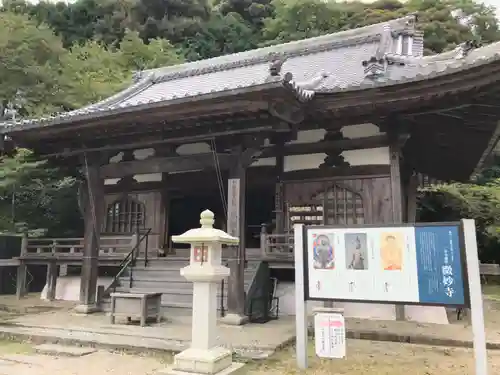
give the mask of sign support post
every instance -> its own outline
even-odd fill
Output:
[[[471,316],[473,335],[473,341],[475,361],[475,375],[487,375],[488,371],[486,341],[484,322],[483,301],[479,270],[478,249],[477,244],[475,222],[471,219],[463,219],[462,222],[464,234],[464,239],[466,255],[467,270],[469,282],[469,288],[471,312]]]
[[[304,225],[294,225],[294,248],[295,270],[295,300],[296,332],[296,352],[297,364],[299,368],[305,370],[308,366],[307,354],[308,334],[308,325],[306,303],[304,296],[305,296],[304,264]]]

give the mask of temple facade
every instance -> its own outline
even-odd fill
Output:
[[[423,56],[423,39],[414,15],[380,24],[221,57],[136,73],[131,87],[105,100],[74,111],[31,120],[25,119],[0,125],[0,131],[6,141],[32,149],[38,156],[82,167],[86,181],[80,192],[86,230],[81,241],[80,261],[70,260],[82,268],[79,302],[89,310],[102,298],[96,291],[99,266],[106,262],[117,267],[112,287],[124,290],[152,290],[164,292],[162,304],[171,308],[190,308],[191,294],[182,284],[178,270],[188,262],[188,250],[173,247],[170,237],[196,226],[202,209],[210,209],[216,214],[216,226],[241,239],[238,249],[225,249],[225,258],[233,273],[220,292],[220,312],[242,322],[244,317],[276,310],[275,298],[282,297],[281,309],[287,311],[287,296],[282,285],[294,283],[287,272],[293,268],[293,224],[393,224],[416,221],[416,191],[423,180],[466,181],[479,170],[498,141],[500,112],[498,106],[500,71],[500,43],[480,47],[467,42],[452,51],[432,56]],[[26,239],[18,279],[22,285],[22,263],[46,261],[34,241]],[[404,319],[404,309],[393,308],[395,318]],[[79,246],[60,245],[63,254]],[[110,239],[121,240],[126,246],[109,245]],[[64,254],[53,268],[69,262]],[[53,276],[51,287],[56,288],[58,276]]]

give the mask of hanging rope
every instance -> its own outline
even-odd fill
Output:
[[[215,169],[216,170],[217,180],[219,191],[222,203],[224,213],[224,217],[227,222],[227,202],[225,194],[223,181],[222,174],[221,170],[215,142],[215,138],[211,138],[211,146]]]

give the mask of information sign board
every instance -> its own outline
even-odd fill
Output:
[[[346,355],[346,337],[345,320],[342,314],[322,312],[314,315],[315,346],[316,356],[323,358],[344,358]]]
[[[325,226],[304,226],[304,265],[305,299],[318,300],[356,301],[386,303],[395,303],[447,306],[468,306],[469,302],[462,234],[460,223],[425,224],[376,227],[372,226],[341,227]]]

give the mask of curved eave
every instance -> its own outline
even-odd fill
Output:
[[[192,110],[191,105],[202,104],[213,101],[256,93],[271,92],[276,89],[286,90],[290,90],[281,79],[253,86],[186,97],[182,97],[165,101],[144,103],[133,106],[123,106],[119,103],[113,106],[109,106],[104,109],[91,106],[81,110],[77,113],[71,112],[50,117],[47,117],[35,120],[23,120],[0,128],[0,134],[7,134],[14,136],[28,131],[48,129],[54,130],[71,125],[98,123],[124,118],[123,116],[134,114],[134,117],[148,114],[153,111],[166,111],[182,106],[191,106],[186,111]],[[304,94],[300,89],[291,92],[299,100]]]
[[[438,79],[442,77],[451,76],[471,70],[475,70],[496,63],[500,61],[500,41],[483,47],[472,50],[464,57],[456,58],[457,52],[448,52],[436,55],[412,59],[408,60],[406,71],[399,74],[395,70],[393,75],[391,70],[400,68],[389,66],[386,74],[377,79],[366,78],[363,82],[344,87],[320,87],[316,90],[316,94],[336,94],[363,91],[373,89],[378,89],[388,87],[414,84],[422,81]]]
[[[316,92],[313,104],[316,109],[331,111],[350,111],[354,108],[357,112],[372,111],[376,108],[392,111],[403,111],[424,106],[428,102],[447,95],[460,93],[475,90],[479,90],[483,87],[491,86],[500,81],[500,58],[491,59],[486,63],[448,72],[444,74],[429,75],[424,78],[420,77],[397,82],[379,82],[349,90],[342,90],[326,92]]]

